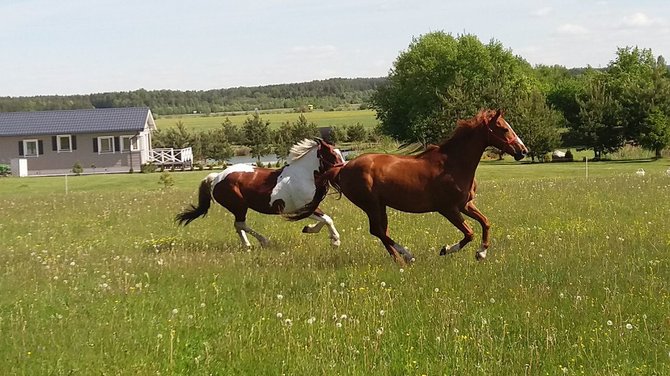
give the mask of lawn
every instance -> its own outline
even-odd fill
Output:
[[[66,196],[64,178],[0,178],[0,369],[5,374],[116,374],[139,375],[159,374],[422,375],[563,375],[670,374],[670,181],[668,161],[590,162],[587,180],[584,163],[524,164],[509,162],[483,162],[478,171],[479,189],[478,206],[492,221],[492,244],[487,261],[474,261],[477,240],[457,254],[440,258],[439,247],[460,240],[460,233],[437,214],[416,215],[390,211],[390,235],[411,250],[418,260],[409,267],[396,266],[378,241],[368,234],[365,215],[345,199],[329,196],[321,207],[333,217],[343,239],[340,249],[330,248],[327,233],[308,235],[299,233],[306,221],[295,223],[251,212],[247,223],[273,241],[269,248],[242,249],[233,230],[233,217],[219,206],[184,229],[173,225],[174,214],[196,200],[197,184],[209,171],[173,173],[175,185],[166,189],[159,184],[159,173],[69,177]]]
[[[319,110],[303,113],[308,121],[316,123],[318,127],[341,126],[348,126],[360,123],[369,128],[373,128],[377,124],[376,113],[372,110],[362,110],[330,111],[326,112]],[[203,130],[212,129],[220,126],[224,122],[226,118],[230,119],[233,124],[242,125],[247,118],[253,116],[253,112],[227,115],[195,115],[163,116],[156,118],[156,124],[159,129],[174,126],[179,120],[188,128],[194,130]],[[264,113],[260,115],[262,119],[270,121],[272,128],[277,128],[282,124],[288,121],[293,122],[297,121],[299,114],[294,112],[274,112],[272,113]]]

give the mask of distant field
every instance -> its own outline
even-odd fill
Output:
[[[312,112],[305,113],[306,120],[316,123],[318,127],[333,126],[354,125],[360,123],[367,127],[372,128],[377,124],[376,111],[371,110],[332,111],[326,112],[317,110]],[[180,120],[187,128],[203,130],[212,129],[221,125],[227,117],[235,124],[242,125],[247,118],[252,116],[253,112],[231,115],[185,115],[163,116],[155,118],[158,129],[174,126]],[[285,121],[294,122],[299,118],[299,113],[278,113],[261,114],[262,119],[270,121],[272,128],[277,128]]]

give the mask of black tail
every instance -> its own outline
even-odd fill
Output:
[[[183,225],[185,226],[195,219],[206,215],[211,205],[211,183],[213,178],[211,174],[201,181],[199,189],[198,206],[190,205],[190,207],[176,216],[175,221],[177,221],[179,225]]]

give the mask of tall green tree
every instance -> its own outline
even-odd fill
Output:
[[[385,133],[403,141],[438,142],[454,128],[457,119],[469,117],[482,108],[498,107],[507,108],[513,106],[516,97],[529,94],[536,83],[529,64],[506,49],[498,42],[482,43],[473,35],[452,36],[443,32],[433,32],[414,39],[408,48],[398,56],[388,77],[386,85],[381,87],[373,97],[372,102]]]
[[[275,153],[281,158],[286,158],[292,145],[301,140],[307,138],[313,138],[318,136],[319,134],[316,124],[313,122],[308,122],[305,116],[301,113],[296,121],[291,123],[287,121],[275,132]]]
[[[256,158],[258,164],[260,162],[260,158],[272,151],[271,147],[272,143],[270,126],[270,122],[262,119],[257,112],[253,116],[246,119],[243,124],[243,129],[245,137],[245,145],[250,147],[252,157]]]
[[[564,126],[565,120],[560,112],[552,108],[547,104],[545,96],[540,91],[535,91],[527,95],[519,97],[514,105],[506,117],[512,125],[517,134],[521,135],[523,141],[529,149],[529,157],[533,160],[543,161],[543,156],[558,147],[560,143],[560,129]]]

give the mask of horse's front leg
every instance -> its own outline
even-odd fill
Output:
[[[476,260],[481,260],[485,259],[487,254],[487,250],[490,244],[489,239],[490,223],[487,217],[483,215],[475,205],[473,201],[469,201],[461,211],[461,212],[480,223],[482,230],[482,242],[479,249],[475,254]]]
[[[333,219],[327,215],[317,208],[313,214],[309,218],[317,221],[317,223],[310,225],[305,226],[302,231],[304,233],[317,233],[325,226],[327,226],[329,232],[332,245],[336,247],[340,246],[340,236],[334,225]]]
[[[473,238],[474,233],[472,229],[465,221],[459,210],[455,208],[447,210],[441,210],[438,212],[446,218],[457,228],[463,233],[464,237],[461,241],[450,246],[445,246],[441,249],[440,254],[442,256],[448,254],[454,253],[460,250],[466,246]]]

